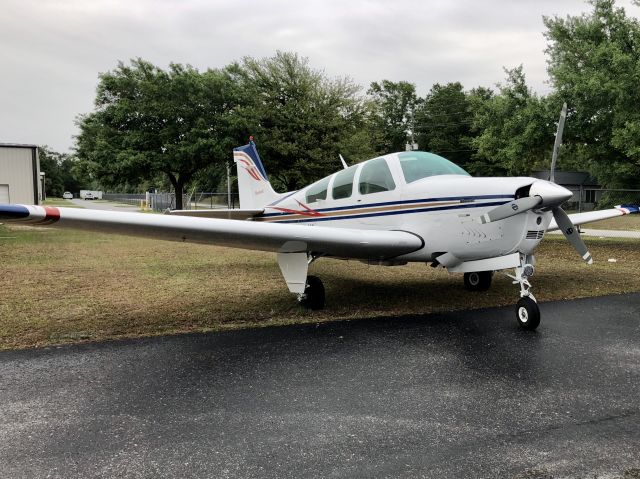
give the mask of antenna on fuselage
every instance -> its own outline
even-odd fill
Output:
[[[348,166],[346,162],[341,154],[339,154],[339,157],[344,168],[345,169],[349,168],[348,167]]]

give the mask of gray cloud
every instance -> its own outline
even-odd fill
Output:
[[[271,56],[277,49],[297,52],[308,57],[314,67],[323,69],[331,76],[348,75],[365,88],[372,81],[383,79],[406,80],[416,84],[423,96],[435,82],[461,81],[468,89],[478,85],[493,86],[504,78],[502,68],[524,64],[529,84],[540,93],[548,92],[542,15],[573,15],[591,8],[580,0],[446,1],[308,0],[304,3],[291,0],[256,1],[248,0],[233,2],[194,0],[4,0],[0,27],[0,106],[0,142],[17,142],[47,144],[60,151],[67,151],[73,144],[75,116],[92,110],[98,73],[113,69],[117,63],[138,56],[164,67],[170,62],[189,63],[201,69],[221,67],[246,55],[257,57]],[[636,17],[639,9],[626,0],[618,2]]]

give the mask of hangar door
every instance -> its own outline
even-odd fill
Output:
[[[4,184],[0,184],[0,204],[5,203],[5,204],[10,203],[9,192],[9,185]]]

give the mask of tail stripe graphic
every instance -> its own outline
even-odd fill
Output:
[[[281,196],[273,190],[258,154],[254,143],[250,140],[249,144],[240,147],[234,148],[233,157],[237,167],[238,181],[238,190],[240,198],[240,206],[244,209],[260,209],[276,200]]]

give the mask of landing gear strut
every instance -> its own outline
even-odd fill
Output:
[[[528,280],[534,273],[535,258],[531,255],[521,255],[520,257],[520,265],[515,268],[515,275],[506,274],[515,281],[512,283],[520,285],[520,299],[516,305],[516,318],[519,325],[524,329],[534,331],[540,323],[540,311],[534,296],[530,291],[531,285]]]

